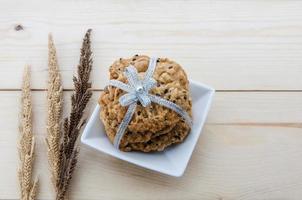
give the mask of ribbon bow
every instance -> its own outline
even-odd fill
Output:
[[[129,106],[129,105],[138,101],[145,107],[152,103],[148,95],[149,90],[156,86],[156,81],[152,78],[147,79],[147,77],[145,77],[143,81],[138,78],[138,73],[136,68],[134,66],[130,66],[126,68],[125,73],[129,83],[129,88],[128,93],[127,93],[120,97],[119,101],[122,106]]]
[[[137,69],[131,65],[127,67],[124,73],[128,81],[128,85],[122,82],[117,80],[110,80],[109,83],[110,86],[114,86],[127,92],[127,93],[120,97],[119,101],[122,106],[129,106],[124,118],[119,126],[113,143],[114,143],[115,148],[119,149],[120,142],[124,135],[127,127],[131,120],[136,108],[138,100],[144,108],[149,105],[153,102],[166,107],[174,111],[180,115],[191,128],[192,124],[192,121],[190,117],[187,112],[183,110],[180,106],[163,98],[150,94],[149,91],[157,85],[157,81],[152,78],[156,65],[156,58],[150,58],[149,65],[145,75],[144,79],[141,80],[138,75]]]

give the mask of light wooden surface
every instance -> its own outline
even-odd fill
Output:
[[[213,86],[217,91],[207,122],[184,176],[180,178],[174,178],[140,168],[82,146],[78,167],[75,174],[70,195],[71,199],[173,199],[265,200],[301,199],[302,191],[302,2],[274,0],[264,1],[192,1],[158,0],[126,1],[72,0],[43,1],[33,0],[23,1],[12,0],[0,2],[0,156],[0,199],[19,199],[19,191],[16,173],[18,165],[17,146],[21,75],[25,64],[32,64],[32,77],[34,113],[34,127],[37,138],[37,151],[36,170],[41,181],[39,199],[52,199],[54,194],[50,182],[44,142],[45,132],[46,106],[47,54],[47,34],[52,31],[56,43],[64,87],[68,90],[72,89],[72,76],[79,59],[79,50],[84,32],[88,27],[93,29],[94,68],[92,77],[94,92],[93,98],[88,108],[87,117],[91,113],[100,92],[107,80],[107,71],[110,64],[119,57],[128,57],[138,53],[172,58],[181,64],[186,70],[191,78]],[[70,91],[64,91],[66,108],[68,110]],[[21,25],[24,29],[16,31],[16,25]]]

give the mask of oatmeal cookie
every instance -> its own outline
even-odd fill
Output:
[[[178,114],[168,108],[159,105],[152,102],[150,106],[144,107],[138,103],[136,110],[126,130],[126,132],[120,143],[120,149],[124,151],[141,151],[145,152],[156,151],[161,151],[172,144],[182,142],[190,131],[190,128]],[[159,58],[153,76],[157,82],[157,86],[150,90],[150,93],[161,97],[177,104],[191,116],[192,103],[189,91],[189,83],[186,74],[180,65],[166,58]],[[112,143],[119,125],[122,121],[127,110],[127,107],[120,106],[119,99],[126,92],[113,86],[108,86],[102,93],[99,99],[99,103],[101,107],[101,111],[100,116],[105,128],[106,134]],[[127,84],[127,79],[123,72],[131,64],[136,68],[142,79],[148,67],[149,61],[149,56],[135,56],[128,59],[119,59],[113,63],[109,70],[110,74],[110,79],[115,79]]]

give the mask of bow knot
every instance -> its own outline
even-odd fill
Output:
[[[140,102],[142,106],[146,107],[151,104],[151,101],[148,95],[149,91],[154,87],[156,86],[156,81],[152,78],[147,79],[146,81],[145,77],[142,81],[139,77],[137,70],[134,66],[130,65],[131,66],[127,67],[124,73],[127,78],[129,84],[129,88],[128,93],[127,93],[120,97],[119,101],[122,106],[129,106],[129,105],[137,102],[138,101]]]

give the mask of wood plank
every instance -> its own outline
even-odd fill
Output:
[[[78,167],[73,181],[71,199],[120,199],[122,193],[124,199],[140,199],[144,198],[161,199],[276,199],[300,199],[302,193],[301,189],[302,185],[302,164],[301,160],[302,150],[301,127],[295,126],[288,126],[284,123],[297,123],[301,117],[298,112],[301,108],[301,93],[273,93],[221,93],[217,94],[206,126],[184,176],[180,178],[174,178],[159,174],[115,159],[82,146]],[[20,91],[13,92],[0,92],[0,128],[0,156],[3,161],[0,166],[0,199],[18,199],[17,179],[16,174],[18,160],[17,156],[18,116]],[[34,130],[37,135],[37,171],[41,180],[41,189],[39,199],[51,199],[53,194],[50,184],[44,141],[45,133],[45,124],[46,92],[33,92],[34,114]],[[99,94],[95,92],[89,108],[90,113]],[[69,104],[70,92],[65,92],[65,104]]]
[[[158,0],[133,2],[96,0],[84,1],[46,1],[40,4],[33,0],[21,2],[9,1],[1,3],[0,24],[0,53],[1,73],[0,89],[20,89],[20,82],[23,66],[31,63],[33,71],[33,87],[37,89],[45,89],[47,76],[47,34],[52,31],[57,45],[64,84],[64,88],[72,88],[71,79],[79,58],[79,51],[81,40],[86,28],[94,28],[93,40],[94,62],[93,82],[96,89],[103,88],[107,81],[107,69],[114,60],[120,57],[128,57],[138,53],[172,58],[181,64],[186,70],[191,78],[208,84],[219,90],[301,90],[302,82],[300,76],[302,72],[302,36],[301,32],[302,22],[302,1],[247,1],[243,3],[236,1],[221,1],[217,2],[207,1],[162,1]],[[15,31],[16,25],[22,25],[23,29]]]
[[[278,124],[289,125],[295,125],[301,126],[302,118],[302,93],[298,92],[223,92],[215,93],[214,100],[208,120],[209,123],[220,124],[229,123],[227,124],[242,125],[265,125],[274,125],[278,126]]]

